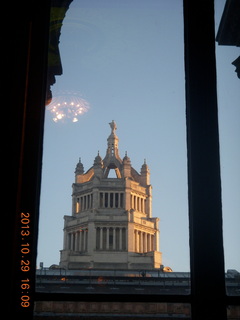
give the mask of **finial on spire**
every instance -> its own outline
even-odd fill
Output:
[[[115,132],[117,128],[116,124],[114,120],[111,120],[113,121],[108,124],[110,125],[112,132],[110,133],[115,134]]]

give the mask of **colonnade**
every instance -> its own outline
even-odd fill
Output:
[[[96,249],[99,250],[114,250],[119,251],[123,250],[123,251],[127,250],[127,239],[128,235],[127,232],[127,228],[123,227],[97,227],[96,230]]]
[[[78,213],[85,210],[92,209],[93,205],[93,195],[91,192],[90,194],[86,194],[78,197],[76,199],[76,213]]]
[[[124,207],[124,203],[123,199],[124,197],[124,193],[122,192],[100,192],[100,208],[122,208]]]
[[[87,228],[85,229],[80,229],[80,230],[68,233],[67,240],[67,249],[69,250],[81,252],[86,252],[88,247],[88,230]]]
[[[155,238],[155,234],[152,234],[148,233],[138,230],[134,230],[134,238],[135,252],[143,253],[146,252],[150,252],[156,250]]]
[[[145,213],[146,213],[146,198],[136,195],[131,194],[131,208],[138,211]]]

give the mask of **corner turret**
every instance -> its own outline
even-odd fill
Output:
[[[76,166],[75,173],[75,180],[77,177],[77,175],[82,175],[84,173],[84,169],[83,165],[81,161],[81,158],[79,158],[79,161]]]
[[[146,186],[150,185],[150,171],[148,165],[146,163],[146,159],[144,159],[144,163],[141,168],[141,183]]]
[[[103,176],[103,162],[101,156],[100,157],[99,152],[98,150],[98,154],[95,158],[93,167],[94,171],[94,175],[100,178],[104,177]]]
[[[123,165],[122,174],[124,178],[129,177],[131,177],[131,161],[129,157],[128,158],[127,153],[126,151],[125,156],[123,159]]]

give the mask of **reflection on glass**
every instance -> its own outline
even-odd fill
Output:
[[[240,306],[234,305],[229,305],[227,308],[227,319],[239,319],[240,317]]]
[[[50,104],[47,106],[46,110],[51,112],[53,118],[51,119],[55,122],[61,121],[64,122],[69,120],[70,121],[75,122],[79,121],[79,117],[81,116],[89,110],[89,104],[86,100],[82,98],[80,93],[76,92],[67,91],[65,92],[61,92],[55,95],[52,100]]]
[[[74,290],[93,293],[118,289],[120,293],[129,292],[131,283],[132,293],[172,293],[189,294],[189,240],[188,227],[185,119],[185,103],[183,53],[183,24],[182,1],[161,1],[157,0],[143,1],[95,1],[83,0],[72,2],[63,23],[59,45],[63,70],[63,74],[52,87],[52,100],[46,109],[42,184],[38,249],[38,263],[42,265],[37,271],[37,291],[70,292]],[[67,290],[77,276],[79,280]]]
[[[237,12],[234,6],[238,2],[230,1],[227,2],[226,10],[224,11],[225,5],[225,1],[215,1],[216,38],[217,40],[216,48],[217,70],[218,99],[219,113],[220,150],[221,164],[222,196],[223,212],[223,230],[224,240],[225,262],[227,293],[230,295],[240,295],[239,283],[240,271],[240,253],[239,249],[240,237],[239,229],[240,221],[240,199],[239,195],[240,185],[240,145],[239,143],[240,129],[239,121],[240,117],[240,110],[239,106],[240,96],[239,83],[240,85],[239,70],[237,75],[236,64],[236,60],[239,59],[239,49],[237,48],[239,35],[239,28],[234,23],[235,15]],[[239,13],[237,18],[239,21]]]

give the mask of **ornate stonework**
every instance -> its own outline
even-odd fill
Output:
[[[103,160],[98,153],[91,168],[85,173],[80,158],[75,171],[75,183],[73,183],[72,204],[72,216],[64,216],[64,247],[61,251],[60,267],[68,269],[93,268],[102,269],[146,269],[161,268],[161,254],[159,250],[159,231],[158,226],[159,218],[152,218],[152,199],[149,168],[144,160],[140,174],[132,167],[130,159],[126,154],[123,159],[119,156],[118,147],[118,138],[115,132],[117,128],[116,124],[113,120],[110,124],[111,133],[107,140],[108,144],[106,154]],[[110,171],[115,171],[116,178],[109,177]]]

